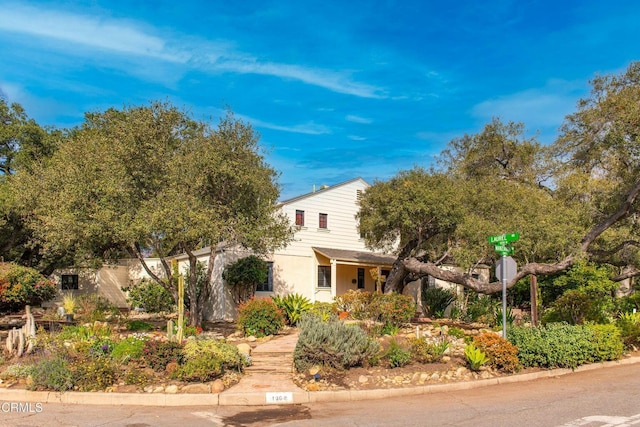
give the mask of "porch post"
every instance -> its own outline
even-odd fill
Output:
[[[336,298],[337,284],[337,264],[336,259],[332,259],[330,260],[331,268],[331,294],[332,298]]]

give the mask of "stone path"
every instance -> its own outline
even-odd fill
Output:
[[[243,376],[237,384],[228,389],[225,393],[240,393],[261,391],[268,392],[302,392],[304,391],[295,385],[292,380],[293,370],[293,354],[298,338],[298,332],[275,338],[256,346],[251,352],[252,365],[246,368]]]

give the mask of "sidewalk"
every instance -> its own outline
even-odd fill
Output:
[[[54,392],[41,392],[0,388],[0,401],[47,403],[111,405],[168,406],[256,406],[276,404],[302,404],[320,402],[370,400],[390,397],[411,396],[458,390],[473,389],[493,385],[528,381],[565,375],[570,373],[631,364],[640,363],[640,357],[629,357],[616,361],[585,365],[574,369],[556,369],[524,374],[463,382],[427,385],[413,387],[369,390],[316,391],[312,392],[302,390],[293,383],[293,353],[299,334],[294,333],[259,344],[252,352],[253,365],[245,370],[245,374],[237,384],[219,394],[117,393],[71,392],[62,393]]]

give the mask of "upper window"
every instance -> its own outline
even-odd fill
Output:
[[[323,229],[327,229],[328,227],[328,215],[323,213],[320,213],[319,216],[319,228]]]
[[[78,275],[76,274],[64,274],[62,275],[61,276],[61,289],[64,290],[77,290],[79,289],[78,280]]]
[[[267,262],[268,270],[267,281],[264,283],[257,285],[256,291],[265,292],[273,292],[273,262]]]
[[[296,210],[295,217],[295,225],[298,226],[304,226],[304,211],[302,210]]]

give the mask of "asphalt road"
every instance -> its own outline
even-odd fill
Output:
[[[128,427],[167,426],[248,426],[252,427],[273,426],[403,426],[547,426],[568,427],[625,426],[640,425],[640,364],[594,370],[528,382],[500,385],[470,390],[379,400],[299,405],[252,407],[174,407],[110,406],[46,404],[11,402],[0,403],[0,426],[124,426]]]

